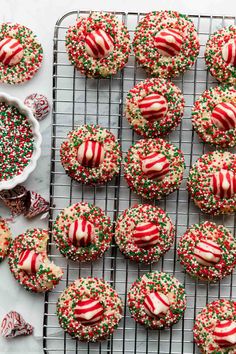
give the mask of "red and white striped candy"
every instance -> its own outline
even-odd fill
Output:
[[[230,347],[236,344],[236,322],[229,320],[223,320],[217,325],[216,326],[213,332],[214,339],[217,344],[221,347]]]
[[[176,55],[180,52],[182,44],[183,44],[183,38],[178,30],[169,28],[170,29],[164,29],[158,32],[157,36],[155,38],[155,43],[159,53],[164,56],[171,57]]]
[[[236,105],[229,102],[222,102],[215,106],[212,112],[212,120],[215,125],[216,125],[218,129],[226,131],[227,130],[236,128]]]
[[[85,247],[91,244],[94,236],[94,226],[88,221],[83,217],[76,220],[70,225],[69,230],[69,238],[74,245],[80,247]]]
[[[141,166],[142,170],[147,177],[151,179],[162,180],[166,175],[169,171],[169,162],[165,156],[163,154],[154,152],[149,154],[145,157],[142,160],[142,164]]]
[[[22,270],[26,271],[26,272],[31,274],[31,273],[35,274],[39,269],[40,265],[42,262],[42,256],[34,251],[32,250],[25,250],[21,252],[19,258],[18,267]]]
[[[14,65],[18,63],[19,63],[23,56],[23,48],[19,41],[18,40],[13,38],[8,37],[3,39],[0,43],[0,62],[1,62],[5,65],[13,66]]]
[[[213,174],[211,182],[213,190],[213,193],[221,198],[232,198],[236,192],[236,177],[233,171],[231,171],[224,169],[222,169],[214,174]]]
[[[194,249],[194,255],[198,263],[202,265],[208,266],[212,266],[214,264],[218,263],[221,257],[222,253],[221,249],[216,242],[209,240],[204,240],[197,243]]]
[[[156,225],[151,222],[143,222],[138,224],[135,228],[132,236],[135,243],[138,247],[146,249],[150,248],[154,246],[158,243],[160,234],[158,229]]]
[[[148,95],[142,99],[139,103],[139,108],[141,111],[143,117],[149,121],[151,121],[160,120],[164,118],[167,112],[168,108],[167,102],[164,96],[155,93]]]
[[[79,146],[78,151],[78,160],[81,165],[89,167],[98,167],[104,160],[104,150],[102,144],[98,142],[94,141],[86,141]]]
[[[85,47],[88,54],[94,58],[102,58],[106,57],[113,51],[114,47],[114,43],[112,37],[107,33],[101,29],[99,29],[99,30],[88,33],[85,40]]]
[[[85,299],[78,302],[75,308],[74,313],[75,316],[78,321],[85,325],[94,325],[102,319],[104,313],[104,309],[100,302],[96,300],[91,298],[92,299]]]
[[[235,38],[231,40],[230,40],[223,46],[222,51],[222,56],[225,62],[229,65],[236,66],[236,40]]]
[[[168,297],[164,294],[160,292],[152,292],[145,297],[144,304],[144,309],[147,314],[148,315],[152,317],[161,317],[165,316],[165,315],[169,309],[170,303]]]

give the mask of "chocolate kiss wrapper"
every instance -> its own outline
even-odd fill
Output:
[[[23,214],[29,209],[30,205],[30,192],[26,190],[27,189],[23,186],[19,185],[14,188],[10,190],[4,190],[0,192],[0,198],[4,204],[8,207],[13,215],[18,215]]]
[[[1,325],[0,330],[1,335],[7,338],[13,338],[17,336],[24,335],[29,335],[33,333],[33,326],[26,322],[20,314],[15,311],[10,311],[10,312],[6,314],[2,321]]]
[[[30,219],[40,214],[47,212],[49,209],[49,202],[48,202],[39,194],[33,191],[31,192],[30,193],[30,205],[28,209],[24,214],[25,217],[29,219]]]

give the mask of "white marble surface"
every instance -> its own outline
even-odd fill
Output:
[[[227,4],[221,0],[176,1],[172,0],[150,0],[146,1],[134,0],[114,0],[109,2],[105,0],[87,0],[86,4],[80,0],[69,0],[65,1],[59,0],[1,0],[1,4],[0,21],[9,21],[22,23],[31,28],[38,36],[44,48],[44,60],[43,65],[37,76],[27,84],[20,86],[12,86],[0,85],[0,90],[22,99],[27,95],[33,92],[39,92],[44,94],[51,99],[52,50],[52,42],[54,25],[57,19],[66,12],[76,9],[90,10],[94,9],[101,10],[132,11],[140,11],[145,12],[156,9],[174,9],[186,13],[205,14],[236,15],[236,4],[234,0],[228,0]],[[34,336],[24,337],[6,341],[0,337],[0,353],[17,353],[38,354],[43,352],[42,345],[43,296],[39,295],[29,294],[17,284],[11,275],[8,268],[6,260],[0,266],[0,321],[5,313],[13,309],[19,311],[35,328]],[[29,189],[33,189],[40,193],[47,198],[49,186],[50,148],[50,116],[40,124],[43,137],[42,154],[36,169],[25,184]],[[42,221],[38,218],[31,222],[27,222],[20,216],[12,226],[13,235],[15,236],[30,227],[47,227],[46,221]],[[7,216],[7,210],[0,206],[0,215]]]

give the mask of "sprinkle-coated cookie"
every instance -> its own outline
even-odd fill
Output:
[[[27,118],[24,114],[20,113],[17,108],[8,104],[4,102],[0,102],[0,137],[1,135],[0,144],[0,181],[12,179],[13,177],[21,174],[26,166],[30,163],[34,148],[34,139],[32,130],[31,125]]]
[[[193,23],[188,16],[179,13],[175,11],[162,11],[158,12],[150,12],[141,20],[136,29],[133,42],[133,47],[136,58],[139,64],[150,74],[157,77],[171,78],[179,75],[189,69],[194,63],[199,52],[199,40]]]
[[[163,254],[169,250],[173,242],[175,230],[171,220],[161,208],[146,204],[139,204],[125,210],[123,214],[120,215],[116,223],[115,234],[115,240],[121,252],[127,257],[137,262],[148,263],[153,263],[158,261]]]
[[[9,246],[11,239],[11,232],[6,222],[3,218],[0,217],[0,262],[5,258],[8,252]]]
[[[139,83],[130,90],[126,99],[126,116],[131,126],[137,134],[147,137],[153,138],[159,136],[164,136],[177,127],[181,120],[184,110],[184,99],[180,89],[173,83],[164,79],[159,79],[154,78],[150,79],[147,79]]]
[[[205,56],[206,64],[208,67],[212,76],[223,83],[228,83],[236,86],[236,25],[232,25],[230,26],[221,28],[211,35],[207,43],[206,42]]]
[[[69,132],[67,140],[62,143],[60,151],[61,162],[65,170],[69,176],[79,182],[91,185],[98,184],[103,184],[111,180],[113,176],[117,175],[120,169],[121,155],[120,145],[113,134],[107,130],[95,125],[85,125],[77,127],[77,129]]]
[[[214,282],[220,280],[232,272],[236,264],[236,241],[228,229],[222,225],[219,226],[211,222],[207,221],[202,224],[196,224],[192,225],[180,239],[177,251],[180,259],[180,262],[184,267],[187,273],[193,277],[203,280]]]
[[[59,298],[57,304],[57,314],[60,326],[73,337],[79,339],[80,341],[95,342],[108,339],[117,327],[122,317],[122,313],[123,305],[122,301],[115,290],[106,282],[101,279],[88,277],[78,279],[66,288]]]
[[[44,292],[53,289],[58,283],[62,277],[63,273],[61,269],[48,259],[47,253],[48,231],[40,229],[28,229],[25,233],[18,236],[11,242],[9,254],[9,266],[12,273],[16,280],[27,290],[34,292]]]
[[[122,69],[128,60],[130,49],[130,39],[128,31],[125,25],[119,21],[117,17],[110,13],[98,12],[93,12],[87,17],[79,17],[75,25],[69,27],[66,36],[66,49],[68,53],[69,59],[76,68],[88,77],[105,77],[115,75],[118,71]]]
[[[192,122],[194,128],[203,141],[222,147],[232,147],[236,146],[236,89],[232,86],[224,85],[226,86],[218,86],[205,91],[197,100],[192,110]]]
[[[210,152],[201,156],[192,167],[189,174],[187,185],[190,195],[194,202],[202,211],[213,215],[224,214],[230,214],[236,212],[236,155],[229,152],[215,151],[214,152]]]
[[[0,26],[0,83],[19,84],[29,80],[36,74],[41,65],[43,57],[43,51],[41,45],[32,31],[28,28],[22,25],[15,23],[2,23]]]
[[[210,303],[205,307],[201,311],[196,317],[195,324],[193,330],[194,335],[194,339],[200,350],[204,354],[235,354],[236,350],[236,302],[231,300],[224,299],[220,299]]]
[[[53,226],[53,236],[57,246],[62,254],[64,256],[75,261],[93,261],[102,256],[104,253],[110,246],[113,234],[111,221],[109,217],[105,215],[103,211],[98,207],[88,203],[84,203],[77,203],[62,210],[57,217]]]
[[[131,287],[128,294],[128,304],[131,314],[135,321],[151,329],[159,329],[172,326],[181,319],[186,308],[186,296],[184,287],[176,278],[166,273],[155,271],[146,274],[136,280]]]
[[[181,183],[185,166],[183,153],[173,145],[160,138],[154,139],[142,139],[130,147],[125,158],[124,169],[124,175],[129,186],[129,187],[139,195],[146,199],[160,199],[177,189]]]

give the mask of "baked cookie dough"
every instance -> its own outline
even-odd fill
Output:
[[[125,210],[124,213],[119,216],[116,223],[115,234],[115,240],[121,252],[127,257],[136,262],[149,263],[157,262],[163,254],[169,250],[173,242],[175,233],[175,229],[170,218],[167,215],[161,208],[146,204],[139,204]]]
[[[209,143],[222,147],[232,147],[236,146],[236,89],[232,86],[224,85],[226,86],[218,86],[205,91],[197,100],[192,110],[192,120],[193,126],[197,133],[203,141]]]
[[[211,35],[207,43],[206,42],[205,56],[206,64],[208,67],[212,76],[213,76],[218,80],[223,83],[228,83],[236,86],[236,25],[232,25],[230,26],[221,28]]]
[[[99,184],[103,184],[111,180],[116,175],[119,173],[121,160],[121,153],[120,146],[114,135],[107,130],[96,125],[83,125],[68,133],[67,140],[62,143],[60,151],[61,162],[67,174],[73,179],[79,182],[91,185]]]
[[[228,229],[222,225],[219,226],[211,222],[207,221],[202,224],[196,224],[192,225],[180,239],[177,251],[180,259],[180,262],[184,267],[187,273],[193,277],[203,280],[214,282],[220,280],[232,272],[236,264],[236,241]]]
[[[192,167],[190,171],[187,183],[187,187],[194,202],[202,211],[213,215],[224,214],[233,214],[236,210],[236,155],[229,152],[215,151],[214,152],[210,152],[201,156]]]
[[[154,139],[142,139],[130,147],[125,158],[124,167],[124,176],[130,188],[145,199],[160,199],[178,189],[181,183],[185,166],[183,153],[173,145],[160,138]]]
[[[135,56],[139,64],[152,76],[168,78],[176,77],[190,68],[194,63],[199,52],[200,47],[198,37],[193,23],[188,16],[179,13],[175,11],[158,11],[148,13],[139,23],[135,31],[133,46]]]
[[[58,283],[62,277],[63,273],[62,269],[49,260],[47,254],[48,231],[40,229],[28,229],[25,233],[18,236],[11,242],[9,253],[9,266],[12,273],[16,280],[27,290],[41,293],[53,289]]]
[[[62,210],[57,217],[53,225],[53,234],[54,240],[62,255],[74,261],[93,261],[102,256],[104,253],[110,246],[113,234],[112,231],[112,226],[110,218],[104,214],[104,213],[100,208],[88,203],[77,203]]]
[[[130,51],[130,39],[128,31],[125,25],[119,21],[117,17],[110,13],[98,12],[93,12],[87,17],[79,17],[75,25],[69,27],[66,36],[66,49],[71,63],[82,73],[89,77],[107,77],[115,74],[124,67],[128,60]]]
[[[15,23],[8,23],[10,22],[0,24],[0,83],[19,84],[29,80],[34,76],[39,69],[41,65],[43,57],[43,51],[41,45],[32,31],[28,28],[22,25]]]
[[[108,283],[101,279],[88,277],[89,278],[80,278],[67,287],[58,299],[57,306],[57,314],[60,326],[69,334],[73,337],[79,339],[80,341],[95,342],[107,339],[114,331],[117,328],[122,316],[123,303],[117,293]]]
[[[182,317],[186,308],[186,296],[184,287],[176,278],[166,273],[155,271],[146,274],[136,280],[132,285],[128,294],[128,304],[132,318],[139,323],[151,329],[159,329],[169,327],[179,321]]]
[[[135,131],[138,134],[144,137],[152,138],[166,135],[176,128],[180,122],[184,112],[184,98],[179,88],[171,82],[164,79],[159,79],[153,78],[151,79],[147,79],[139,83],[130,90],[126,99],[126,108],[125,110],[127,119],[131,126]]]
[[[234,354],[236,351],[236,302],[231,300],[220,299],[210,303],[205,307],[201,311],[197,316],[193,330],[194,335],[194,339],[196,343],[199,347],[201,353],[208,354]]]
[[[0,217],[0,263],[5,258],[8,252],[9,246],[11,239],[11,232],[5,220]]]

